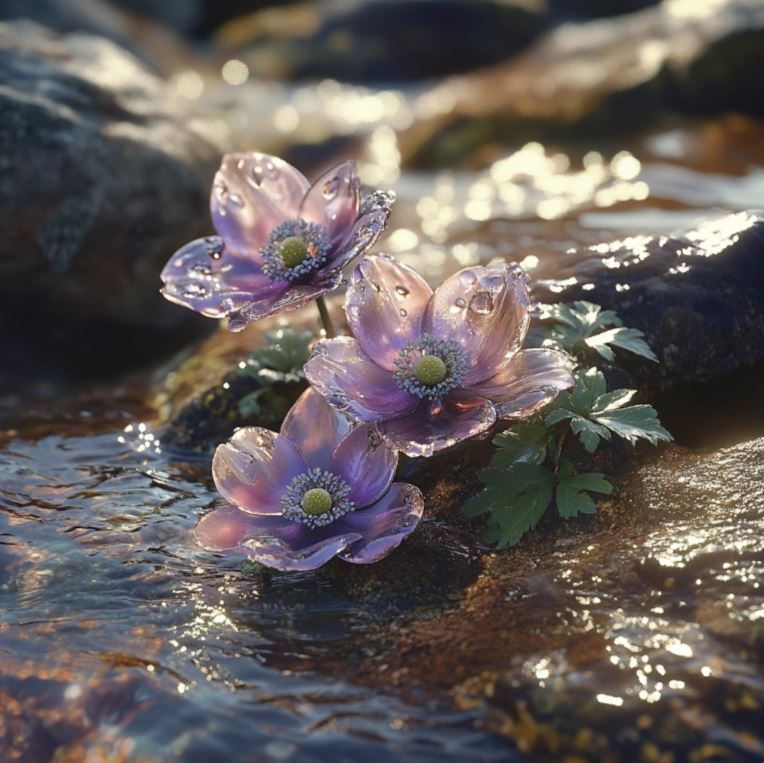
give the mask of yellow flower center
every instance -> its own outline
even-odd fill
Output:
[[[303,262],[308,254],[308,248],[304,241],[298,236],[290,236],[282,241],[279,247],[279,254],[285,267],[290,268],[294,268]]]
[[[302,507],[305,513],[312,516],[322,515],[330,511],[332,507],[333,503],[331,495],[328,491],[322,488],[314,488],[307,491],[304,495],[302,501]]]
[[[446,378],[447,370],[445,363],[440,357],[433,355],[424,355],[416,364],[414,371],[415,378],[422,384],[429,387],[434,386],[442,382]]]

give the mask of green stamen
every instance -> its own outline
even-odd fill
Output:
[[[433,355],[424,355],[416,364],[414,371],[414,375],[419,382],[424,385],[429,387],[434,386],[440,383],[445,379],[447,372],[446,365],[440,357]]]
[[[322,488],[314,488],[307,491],[304,495],[302,501],[302,507],[305,513],[312,516],[322,515],[331,510],[333,503],[331,495],[328,491]]]
[[[294,268],[303,262],[308,254],[308,247],[302,239],[296,236],[292,236],[283,240],[279,247],[279,254],[285,267],[290,268]]]

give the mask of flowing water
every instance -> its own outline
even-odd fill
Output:
[[[509,740],[485,728],[481,709],[455,708],[445,693],[409,691],[404,695],[325,670],[342,653],[374,657],[374,640],[365,637],[386,627],[387,618],[374,603],[344,596],[315,574],[261,576],[242,574],[238,560],[223,560],[196,548],[190,533],[197,519],[218,501],[206,462],[172,460],[151,432],[156,411],[142,402],[152,379],[140,378],[75,396],[25,404],[15,397],[4,400],[0,450],[0,741],[4,760],[65,763],[100,761],[142,763],[274,760],[481,761],[522,759]],[[669,231],[725,209],[744,209],[763,197],[764,128],[732,117],[662,130],[617,144],[566,147],[536,143],[500,149],[481,171],[401,171],[395,131],[410,122],[418,94],[389,91],[375,95],[325,82],[274,101],[275,127],[284,142],[313,104],[329,97],[346,120],[332,130],[349,134],[363,119],[362,168],[368,181],[394,186],[400,199],[390,232],[380,248],[401,256],[433,280],[464,266],[501,256],[520,260],[533,276],[552,277],[566,249],[625,236]],[[655,676],[646,676],[647,655],[668,648],[674,662],[691,656],[698,671],[712,667],[722,686],[744,682],[759,699],[764,691],[758,667],[719,657],[721,648],[697,629],[661,640],[660,633],[678,632],[684,613],[669,591],[661,594],[659,632],[652,641],[629,592],[626,606],[611,621],[611,663],[637,661],[632,671],[644,690],[632,692],[623,713],[655,701]],[[748,596],[750,622],[761,616],[761,540],[751,530],[746,571],[730,568],[740,595]],[[624,700],[605,687],[605,666],[594,667],[587,679],[615,715]],[[554,673],[555,653],[542,647],[528,668],[539,681]],[[677,538],[653,542],[681,557],[695,541],[676,527]],[[674,695],[693,690],[685,675],[669,684]],[[761,759],[761,736],[740,753]],[[580,674],[559,671],[558,681],[580,681]],[[522,608],[523,596],[496,605]],[[224,117],[246,122],[246,110]],[[597,610],[592,595],[584,610]],[[573,624],[577,637],[587,628]]]

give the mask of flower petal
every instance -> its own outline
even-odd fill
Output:
[[[515,264],[491,268],[479,266],[463,269],[447,279],[436,289],[425,316],[424,329],[440,338],[457,340],[471,358],[471,368],[465,381],[468,386],[493,376],[502,360],[520,348],[527,332],[529,299],[527,280],[522,270]]]
[[[259,427],[248,427],[237,430],[228,442],[217,447],[213,460],[212,473],[217,489],[232,504],[253,514],[280,514],[279,500],[284,489],[293,478],[307,469],[307,464],[299,451],[287,437]]]
[[[351,486],[350,500],[358,507],[365,507],[377,500],[387,489],[392,481],[397,467],[398,453],[388,448],[377,432],[369,425],[360,425],[344,438],[332,455],[331,471],[340,476]]]
[[[332,454],[343,439],[351,430],[351,425],[347,418],[330,405],[322,396],[312,388],[308,388],[295,403],[287,414],[281,426],[281,434],[296,444],[310,467],[331,468]]]
[[[328,263],[320,272],[326,274],[332,274],[340,271],[355,258],[363,254],[373,246],[387,225],[396,194],[390,192],[376,191],[370,196],[364,199],[359,215],[347,237],[330,253]]]
[[[351,531],[356,531],[364,537],[339,553],[339,557],[349,562],[365,564],[376,562],[391,552],[416,528],[423,514],[424,502],[421,491],[414,486],[406,483],[394,483],[382,498],[370,507],[347,514],[335,523]]]
[[[274,227],[285,220],[298,217],[301,201],[310,188],[307,179],[295,168],[277,157],[266,154],[252,152],[248,153],[234,153],[225,155],[214,179],[211,197],[211,215],[216,229],[228,245],[237,250],[259,258],[259,250]]]
[[[363,353],[357,340],[349,337],[340,337],[317,343],[309,360],[304,369],[309,382],[325,397],[330,404],[354,417],[367,421],[396,417],[414,409],[418,401],[414,396],[397,387],[392,373],[378,366]]]
[[[248,306],[274,302],[280,299],[288,283],[271,281],[261,270],[255,261],[238,255],[227,248],[220,237],[211,236],[194,240],[177,251],[166,264],[161,274],[164,285],[161,292],[169,300],[213,318],[225,317]]]
[[[494,377],[469,389],[461,390],[458,395],[473,395],[489,398],[494,404],[499,419],[526,417],[536,412],[556,397],[559,392],[570,387],[575,383],[572,375],[573,361],[566,353],[550,349],[526,349],[506,360]]]
[[[301,205],[299,215],[306,220],[318,223],[326,227],[332,246],[338,246],[345,240],[352,228],[358,215],[360,190],[360,184],[353,161],[346,161],[332,168],[319,177],[306,193]]]
[[[245,554],[266,566],[285,571],[304,571],[318,568],[347,547],[363,539],[361,533],[345,527],[339,527],[337,522],[322,528],[312,529],[279,516],[249,515],[233,507],[229,506],[215,510],[201,519],[197,526],[195,533],[200,544],[209,550],[230,554]]]
[[[441,403],[428,403],[422,402],[414,412],[401,418],[380,422],[377,426],[380,433],[389,446],[411,457],[430,457],[436,452],[452,446],[489,430],[497,420],[493,405],[486,399],[456,400],[448,398]]]
[[[349,325],[364,352],[378,364],[391,371],[395,370],[395,361],[401,349],[420,336],[424,311],[432,295],[432,291],[424,279],[412,269],[385,255],[365,257],[355,268],[346,298],[345,308]]]
[[[228,328],[232,331],[240,331],[253,322],[269,316],[294,311],[303,307],[318,297],[336,288],[342,281],[341,275],[331,278],[304,284],[289,284],[285,282],[275,282],[281,285],[280,290],[272,292],[263,298],[246,303],[228,316]]]

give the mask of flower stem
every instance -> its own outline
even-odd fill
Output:
[[[562,448],[564,443],[570,427],[566,421],[566,424],[559,436],[556,447],[554,471],[556,473],[559,469],[561,457]]]
[[[327,338],[334,338],[336,335],[329,313],[326,303],[322,295],[316,299],[316,303],[319,313],[324,332]]]

